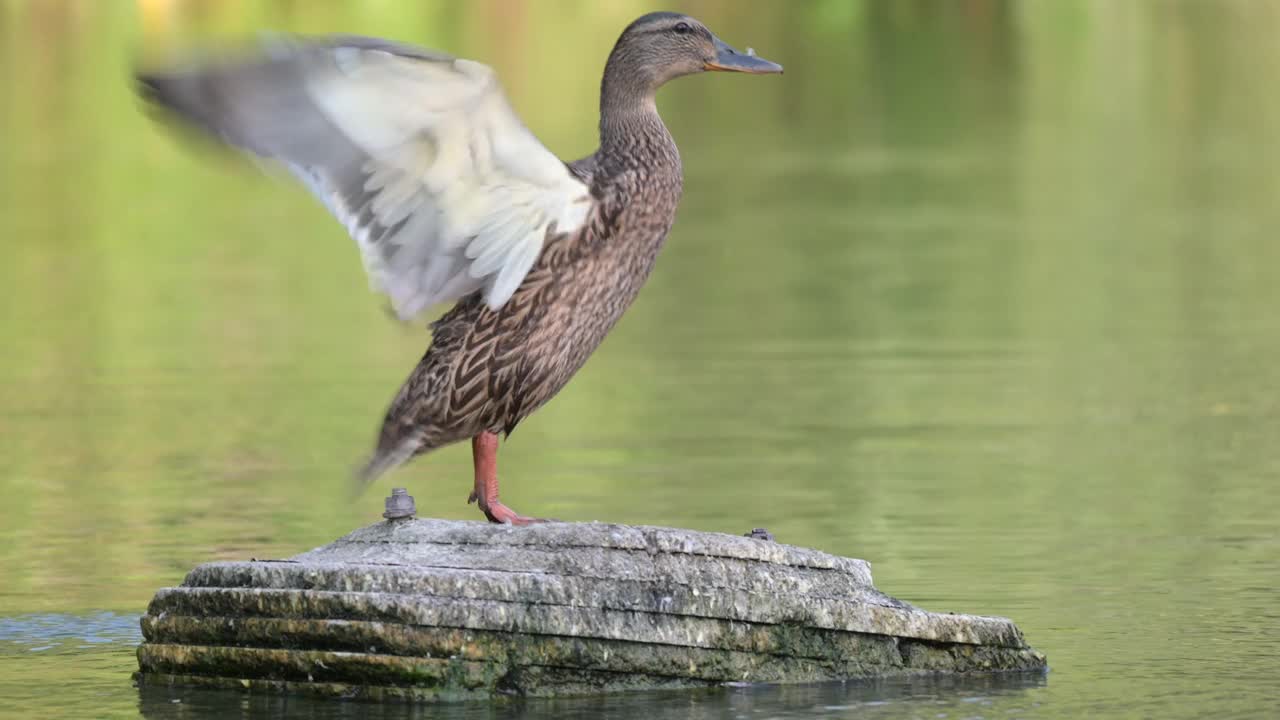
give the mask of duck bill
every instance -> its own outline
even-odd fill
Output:
[[[714,60],[706,62],[705,69],[709,71],[738,72],[753,74],[779,74],[783,72],[782,66],[757,56],[749,49],[747,53],[742,53],[715,37],[714,41],[717,55]]]

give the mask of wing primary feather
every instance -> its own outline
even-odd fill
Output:
[[[496,310],[502,307],[514,294],[535,263],[541,249],[541,243],[532,235],[523,240],[499,272],[486,296],[486,302],[491,309]]]
[[[214,57],[166,71],[138,73],[139,92],[186,122],[225,142],[285,166],[327,207],[356,242],[373,289],[386,293],[398,315],[407,319],[434,303],[456,300],[483,289],[485,302],[496,309],[508,301],[535,264],[553,221],[557,232],[573,232],[587,214],[574,204],[590,193],[585,183],[539,142],[515,114],[492,70],[480,63],[385,40],[348,35],[311,39],[275,35],[256,56]]]

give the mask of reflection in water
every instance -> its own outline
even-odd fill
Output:
[[[757,689],[593,700],[620,714],[638,705],[771,715],[855,704],[860,715],[1256,717],[1272,710],[1280,667],[1280,516],[1275,439],[1280,431],[1280,283],[1280,99],[1259,69],[1280,66],[1280,4],[1244,0],[1022,3],[998,0],[760,3],[690,0],[673,4],[788,68],[780,82],[694,77],[658,98],[684,158],[687,198],[648,287],[583,372],[504,446],[504,493],[511,504],[567,519],[663,524],[732,532],[766,526],[782,541],[869,559],[883,590],[929,609],[1009,614],[1053,664],[1051,682],[1006,691],[937,687],[877,699],[858,690]],[[407,484],[424,514],[473,519],[466,448],[434,454],[347,503],[348,472],[367,449],[386,402],[426,343],[425,330],[391,324],[367,288],[350,240],[303,191],[264,179],[245,164],[191,151],[141,115],[126,79],[134,57],[199,38],[271,28],[383,34],[491,61],[532,129],[563,158],[594,149],[599,68],[620,27],[652,4],[497,1],[389,3],[7,0],[0,12],[0,494],[0,616],[136,617],[154,591],[202,560],[289,556],[377,519],[387,487]],[[39,643],[0,642],[0,702],[19,717],[136,716],[132,641],[107,629],[57,637],[61,622],[19,621]],[[303,716],[331,711],[312,704],[193,694],[187,717],[212,717],[260,702]]]
[[[0,646],[9,652],[16,651],[40,652],[62,648],[86,649],[108,643],[119,643],[132,647],[141,641],[138,616],[121,615],[111,612],[101,612],[86,616],[79,616],[63,614],[42,614],[0,618]]]
[[[149,720],[200,717],[287,717],[327,720],[376,717],[391,720],[424,718],[460,720],[513,716],[592,720],[599,718],[647,720],[654,719],[709,720],[729,717],[876,718],[923,716],[931,718],[954,716],[995,718],[1024,717],[1035,712],[1036,704],[1024,691],[1045,686],[1045,673],[999,673],[979,676],[898,678],[888,680],[791,686],[749,686],[682,692],[630,693],[598,698],[504,700],[496,703],[467,703],[440,706],[399,704],[380,706],[363,703],[262,696],[247,697],[239,693],[142,688],[139,692],[140,713]]]

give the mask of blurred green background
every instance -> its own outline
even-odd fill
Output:
[[[685,160],[686,196],[668,246],[640,299],[589,364],[557,399],[522,425],[501,451],[504,500],[526,514],[739,532],[765,525],[783,541],[871,560],[881,589],[930,609],[1011,615],[1052,664],[1049,678],[1005,687],[866,688],[844,698],[793,692],[699,696],[703,709],[868,717],[1263,717],[1280,705],[1280,454],[1280,282],[1280,92],[1280,2],[1258,1],[692,0],[666,4],[697,15],[726,40],[786,65],[785,77],[706,76],[677,81],[658,100]],[[139,59],[266,29],[384,35],[482,60],[497,68],[519,113],[552,150],[569,160],[594,150],[598,80],[609,49],[626,22],[656,7],[637,0],[489,0],[481,2],[174,0],[0,0],[0,713],[20,717],[207,717],[290,713],[206,694],[171,705],[130,687],[137,618],[153,592],[205,560],[292,555],[376,520],[389,488],[408,485],[423,515],[471,519],[469,450],[458,446],[421,459],[349,502],[349,473],[369,449],[386,404],[428,343],[425,328],[395,324],[368,290],[353,243],[307,193],[226,157],[202,152],[148,121],[132,95],[128,73]],[[608,707],[651,717],[671,702],[640,696]]]

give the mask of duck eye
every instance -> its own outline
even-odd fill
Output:
[[[679,22],[674,26],[673,30],[678,34],[686,34],[691,33],[692,29],[687,23],[683,22]]]

